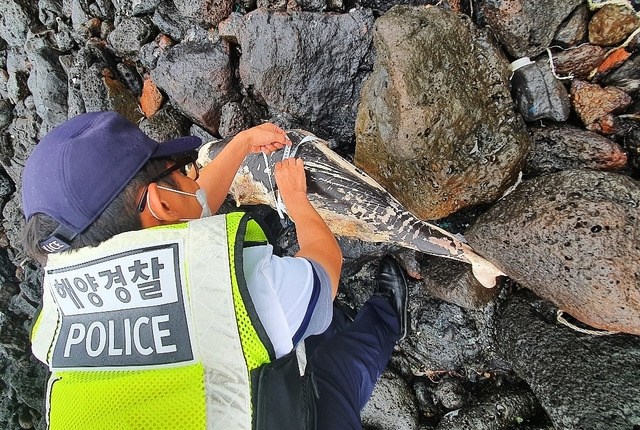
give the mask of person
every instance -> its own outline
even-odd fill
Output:
[[[360,429],[360,414],[397,341],[407,333],[407,286],[401,267],[389,256],[379,264],[376,291],[352,322],[333,306],[340,278],[342,255],[335,237],[307,199],[303,160],[291,158],[275,165],[275,179],[286,208],[296,227],[299,250],[294,257],[277,257],[258,220],[243,212],[214,215],[224,201],[236,171],[247,154],[262,151],[268,154],[290,144],[283,130],[269,122],[238,133],[209,165],[199,170],[194,153],[202,141],[192,136],[159,143],[145,135],[137,126],[115,112],[98,112],[79,115],[54,128],[38,143],[24,166],[22,186],[23,207],[27,223],[22,237],[26,251],[44,265],[43,304],[32,332],[32,351],[51,371],[47,394],[47,422],[50,429],[250,429]]]

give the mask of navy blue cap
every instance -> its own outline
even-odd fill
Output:
[[[58,221],[63,229],[75,235],[85,230],[106,208],[150,159],[181,154],[197,149],[201,143],[201,138],[190,136],[159,143],[150,138],[133,123],[115,112],[97,112],[79,115],[54,128],[37,144],[25,165],[22,182],[22,198],[24,214],[27,220],[35,213],[45,213]]]

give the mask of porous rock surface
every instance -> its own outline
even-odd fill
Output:
[[[522,121],[514,112],[508,84],[508,64],[488,34],[475,28],[463,16],[434,7],[414,8],[396,6],[376,21],[374,42],[376,51],[376,63],[363,88],[356,126],[357,143],[354,162],[385,187],[412,212],[422,219],[439,219],[467,206],[493,201],[515,182],[528,150],[529,137]]]
[[[557,173],[538,177],[524,183],[482,215],[466,233],[469,243],[482,254],[493,261],[511,278],[580,320],[594,327],[613,331],[640,334],[640,219],[640,184],[629,177],[615,173],[586,170],[567,170]]]

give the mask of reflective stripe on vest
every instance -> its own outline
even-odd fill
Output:
[[[266,238],[257,223],[243,214],[231,214],[192,221],[188,223],[121,234],[97,247],[51,256],[46,268],[43,307],[32,335],[33,353],[53,370],[48,392],[49,420],[51,429],[251,429],[251,392],[249,371],[272,359],[273,351],[253,307],[242,272],[242,245],[244,240],[264,242]]]

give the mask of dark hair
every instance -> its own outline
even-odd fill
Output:
[[[96,246],[108,239],[118,234],[129,231],[142,229],[140,214],[137,209],[138,201],[142,188],[149,184],[151,180],[167,168],[167,163],[173,160],[169,158],[150,159],[120,193],[115,198],[92,224],[84,231],[76,236],[70,243],[72,250],[88,246]],[[28,221],[22,235],[22,242],[25,252],[41,264],[46,260],[47,253],[40,247],[40,243],[48,238],[60,223],[45,213],[35,213]],[[160,181],[174,187],[178,185],[169,174]]]

